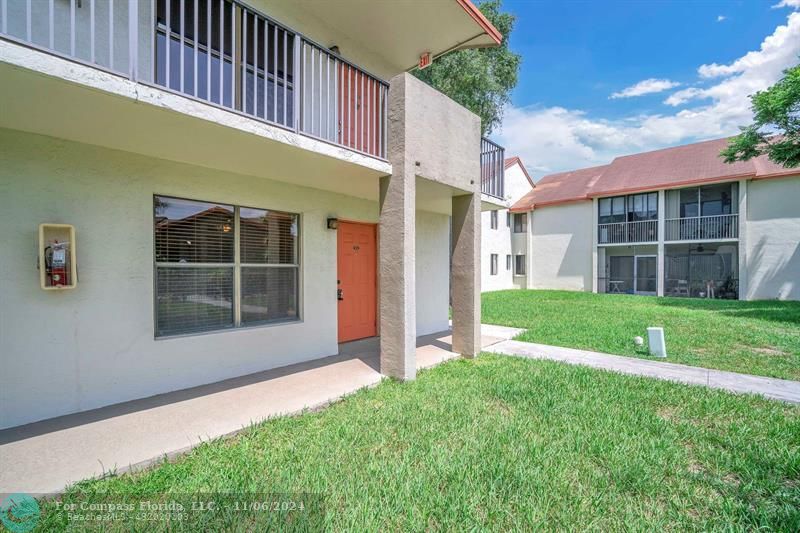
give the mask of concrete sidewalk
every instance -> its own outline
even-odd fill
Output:
[[[773,399],[800,404],[800,382],[702,368],[672,363],[599,353],[592,351],[573,349],[511,340],[507,340],[490,345],[485,351],[493,353],[557,361],[613,371],[621,373],[710,387],[737,393],[748,393],[757,394]]]
[[[43,421],[0,431],[0,498],[9,493],[51,494],[61,492],[68,485],[83,479],[144,467],[167,456],[173,456],[187,451],[204,441],[235,433],[254,423],[268,418],[320,407],[363,388],[380,383],[378,338],[342,344],[338,355],[211,384]],[[417,338],[417,368],[426,368],[459,356],[452,352],[450,331]],[[483,347],[514,337],[521,330],[489,326],[481,337]]]

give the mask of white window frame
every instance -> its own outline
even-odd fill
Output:
[[[490,254],[490,275],[494,276],[498,275],[498,254]]]

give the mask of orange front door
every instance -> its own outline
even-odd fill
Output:
[[[376,312],[377,305],[376,296],[377,274],[376,225],[340,221],[338,230],[337,263],[338,272],[337,276],[338,302],[338,341],[344,342],[377,335]]]

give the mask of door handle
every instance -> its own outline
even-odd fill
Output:
[[[337,300],[341,301],[344,299],[343,296],[343,289],[339,288],[341,289],[337,289]]]

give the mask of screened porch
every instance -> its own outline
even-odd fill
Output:
[[[633,246],[600,248],[598,260],[598,292],[604,293],[623,294],[656,295],[658,288],[658,276],[657,246],[653,245]]]
[[[665,246],[665,279],[664,296],[722,299],[738,299],[738,244],[734,243],[704,243],[695,245],[679,244]]]

